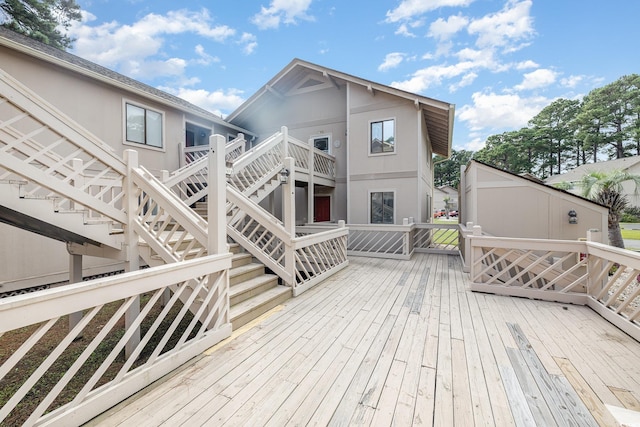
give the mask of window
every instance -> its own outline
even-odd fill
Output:
[[[163,146],[163,114],[159,112],[126,103],[126,141],[150,146],[160,148]]]
[[[313,139],[315,148],[329,154],[330,150],[330,140],[329,136],[323,136],[319,137],[316,137]]]
[[[395,152],[395,121],[392,119],[388,120],[371,122],[370,127],[370,153],[374,154],[391,153]]]
[[[382,191],[378,192],[370,192],[370,224],[394,224],[394,199],[395,195],[393,191]]]

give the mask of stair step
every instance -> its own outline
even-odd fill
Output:
[[[291,288],[285,286],[279,285],[260,294],[235,305],[230,308],[230,314],[233,330],[247,323],[287,300],[291,298]]]
[[[238,284],[242,282],[265,274],[265,268],[263,264],[255,263],[250,263],[245,265],[244,265],[231,269],[229,273],[230,276],[229,281],[231,286]]]
[[[278,276],[271,274],[265,274],[234,285],[230,287],[230,305],[233,306],[242,302],[278,285]]]
[[[252,262],[252,255],[249,253],[234,253],[232,256],[232,268],[235,268],[249,264]]]

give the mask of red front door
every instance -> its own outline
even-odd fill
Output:
[[[331,213],[330,197],[326,196],[314,196],[314,222],[323,222],[330,221]]]

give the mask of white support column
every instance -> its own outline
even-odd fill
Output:
[[[133,170],[138,167],[138,153],[134,150],[125,150],[123,154],[127,170],[124,184],[125,190],[125,210],[127,214],[127,224],[125,224],[126,253],[125,272],[137,271],[140,267],[138,241],[138,237],[133,229],[138,203],[136,195],[135,186],[133,182]],[[137,297],[125,314],[125,329],[128,330],[140,312],[140,299]],[[140,342],[140,329],[139,326],[125,346],[125,357],[129,357]]]
[[[82,282],[83,278],[82,255],[69,254],[69,284],[78,283]],[[69,316],[69,330],[71,330],[79,323],[83,316],[83,311],[72,313]]]
[[[282,192],[283,200],[282,204],[283,216],[283,223],[284,227],[291,239],[295,238],[295,169],[294,171],[295,160],[290,157],[284,158],[284,167],[289,170],[289,174],[287,182],[282,185]],[[290,240],[285,243],[285,268],[292,276],[292,282],[287,284],[293,288],[295,285],[296,276],[295,271],[295,258],[294,249]]]
[[[220,135],[212,135],[209,140],[208,171],[208,194],[207,199],[208,213],[208,254],[219,254],[228,252],[225,209],[226,201],[226,174],[225,151],[226,140],[224,136]]]
[[[307,194],[308,198],[307,203],[308,216],[307,222],[312,225],[315,221],[315,202],[314,173],[315,168],[314,163],[315,158],[314,153],[314,143],[313,139],[309,139],[309,154],[308,163],[309,167],[308,176],[308,190]]]
[[[209,137],[207,198],[208,234],[208,255],[219,254],[230,252],[227,242],[226,215],[225,209],[226,205],[226,190],[227,186],[226,177],[226,137],[216,134]],[[209,292],[216,292],[208,306],[208,310],[216,310],[217,302],[222,298],[227,299],[219,317],[223,317],[223,323],[230,323],[229,275],[227,270],[222,279],[226,282],[219,288],[213,289],[208,285]],[[216,274],[208,276],[209,284],[214,283]],[[206,328],[212,327],[218,319],[214,317]]]
[[[284,168],[289,170],[288,182],[282,185],[283,201],[283,220],[284,226],[291,238],[295,238],[295,169],[294,171],[295,160],[288,156],[284,161]]]

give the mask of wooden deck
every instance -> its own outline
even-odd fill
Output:
[[[409,261],[351,258],[350,266],[322,284],[275,309],[235,332],[231,338],[215,347],[193,363],[89,423],[102,426],[203,425],[274,426],[293,425],[437,425],[444,426],[499,425],[617,425],[606,405],[640,412],[640,344],[585,307],[468,292],[460,260],[455,256],[418,254]]]

